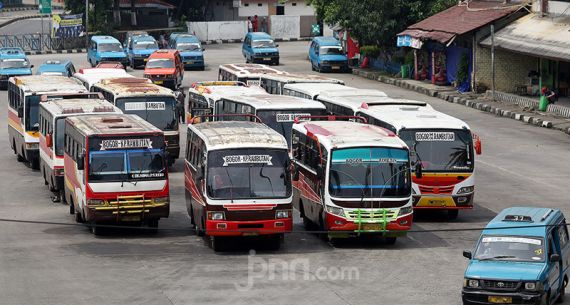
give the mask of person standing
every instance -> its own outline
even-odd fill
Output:
[[[177,121],[181,123],[185,123],[185,117],[184,119],[185,113],[185,108],[184,104],[185,100],[185,96],[182,90],[182,89],[175,91],[176,105],[176,109]]]
[[[253,30],[253,26],[252,21],[250,16],[248,16],[247,19],[247,28],[248,32],[252,32]]]
[[[258,25],[259,27],[259,22],[258,17],[259,16],[255,15],[252,22],[253,31],[256,32],[258,32],[259,28]]]

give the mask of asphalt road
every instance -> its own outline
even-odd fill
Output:
[[[483,140],[483,155],[477,157],[476,206],[474,210],[462,212],[457,220],[449,222],[440,213],[424,213],[416,215],[414,230],[432,230],[445,229],[451,231],[412,233],[391,246],[376,240],[351,240],[334,247],[314,235],[305,233],[300,220],[296,214],[294,233],[287,235],[282,249],[275,252],[263,249],[258,243],[248,240],[235,240],[230,252],[214,253],[203,239],[193,235],[185,210],[182,162],[177,162],[171,173],[171,216],[160,223],[161,232],[153,236],[135,231],[115,230],[102,237],[91,236],[87,228],[76,226],[65,205],[50,202],[48,191],[38,173],[17,162],[7,142],[0,149],[0,195],[0,218],[54,222],[70,225],[13,223],[0,221],[0,304],[249,304],[438,304],[460,304],[460,292],[467,261],[460,252],[473,246],[479,235],[479,231],[456,231],[461,229],[483,227],[498,211],[511,206],[537,206],[558,208],[570,216],[570,208],[564,194],[569,189],[570,173],[570,138],[562,133],[532,126],[387,85],[346,74],[334,74],[351,86],[384,90],[392,96],[426,100],[436,108],[466,121]],[[206,46],[207,67],[205,72],[186,71],[185,85],[194,81],[213,80],[217,77],[217,66],[222,63],[243,62],[238,44]],[[280,43],[282,69],[292,72],[311,72],[306,60],[307,42]],[[35,56],[30,59],[35,66],[48,59],[70,59],[79,66],[87,66],[85,54]],[[0,120],[6,122],[6,92],[1,92]],[[7,139],[6,127],[0,130],[0,139]],[[257,249],[255,255],[251,255],[250,248]],[[133,74],[142,75],[140,69]]]
[[[32,34],[42,34],[42,19],[38,18],[39,19],[28,19],[17,21],[0,28],[0,35],[9,35]],[[49,34],[51,30],[51,16],[46,16],[43,20],[43,30],[45,34]]]

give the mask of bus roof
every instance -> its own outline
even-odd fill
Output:
[[[342,90],[332,90],[326,91],[319,95],[318,94],[317,100],[349,108],[356,112],[362,108],[369,107],[375,105],[384,105],[391,104],[406,105],[429,106],[425,102],[402,99],[398,99],[388,98],[384,92],[373,89],[352,89],[348,90],[344,89]]]
[[[124,69],[114,68],[90,68],[86,69],[81,69],[79,73],[76,73],[72,76],[83,82],[87,83],[89,87],[88,88],[104,79],[115,78],[131,78],[135,77],[128,73]]]
[[[514,236],[519,235],[544,237],[547,229],[546,225],[552,225],[558,219],[563,217],[561,210],[546,208],[524,207],[512,207],[503,210],[489,222],[481,234],[488,235],[507,235]]]
[[[116,113],[118,114],[107,114],[83,116],[78,116],[68,117],[66,120],[81,132],[84,136],[103,135],[119,135],[143,133],[158,133],[162,134],[162,131],[136,115],[122,114]]]
[[[435,128],[446,129],[469,129],[469,127],[466,123],[459,119],[436,110],[431,107],[424,107],[413,105],[387,105],[385,106],[371,106],[367,109],[360,109],[361,112],[375,118],[394,126],[398,131],[404,128],[409,129],[431,129]]]
[[[14,83],[27,93],[56,93],[63,92],[84,93],[88,91],[79,81],[65,76],[49,75],[32,75],[28,76],[20,76],[12,78]]]
[[[257,76],[274,73],[281,74],[286,74],[286,72],[273,68],[267,65],[259,64],[251,64],[248,63],[244,64],[228,64],[220,65],[219,68],[233,73],[239,77],[240,76],[248,77],[246,76],[253,76],[257,75]]]
[[[319,142],[327,149],[352,147],[373,146],[377,146],[399,148],[407,148],[407,145],[398,137],[390,131],[374,125],[357,122],[345,121],[340,121],[316,121],[302,122],[297,124],[293,124],[293,129],[305,134],[316,136]]]
[[[262,76],[263,79],[267,79],[274,80],[281,82],[290,83],[329,83],[344,84],[344,81],[323,76],[319,75],[309,74],[295,74],[287,73],[285,74],[267,74]]]
[[[67,114],[74,114],[97,113],[122,113],[121,110],[105,100],[97,99],[67,99],[63,100],[51,100],[40,104],[40,106],[46,109],[50,113],[55,116]]]
[[[266,125],[261,123],[246,121],[215,121],[189,125],[188,128],[194,131],[199,137],[203,139],[208,150],[212,150],[236,148],[265,148],[288,149],[287,143],[284,137]]]
[[[291,83],[284,85],[284,89],[288,89],[296,91],[310,96],[314,99],[323,92],[341,90],[347,90],[356,89],[356,88],[343,85],[335,83]]]
[[[265,93],[265,94],[235,96],[223,97],[226,99],[245,104],[253,107],[258,110],[269,109],[273,110],[286,109],[327,109],[324,105],[316,101],[291,96],[277,95],[273,95]]]
[[[92,85],[112,92],[117,96],[123,97],[147,95],[166,95],[174,97],[174,93],[170,89],[153,84],[148,78],[124,77],[122,78],[113,78],[101,80],[99,83]]]
[[[210,82],[196,83],[196,86],[190,88],[189,91],[194,93],[199,94],[216,101],[224,97],[236,96],[245,95],[262,95],[266,94],[269,95],[264,89],[258,86],[246,86],[239,82],[225,82],[222,81],[218,82]]]

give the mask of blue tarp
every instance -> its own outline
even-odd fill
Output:
[[[460,92],[465,92],[469,90],[471,81],[472,63],[472,53],[470,49],[452,46],[446,48],[446,74],[447,82],[451,84],[456,80],[458,68],[461,58],[464,53],[468,56],[469,67],[468,72],[468,79],[457,87]]]

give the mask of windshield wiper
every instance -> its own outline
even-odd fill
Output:
[[[265,166],[265,164],[262,164],[261,168],[260,166],[259,176],[267,179],[270,185],[272,192],[272,196],[275,197],[275,194],[271,179],[270,177],[263,175],[263,170]]]
[[[498,259],[517,258],[515,257],[517,256],[507,255],[501,255],[497,256],[489,257],[478,259],[481,261],[493,260]]]
[[[230,183],[230,202],[233,203],[234,203],[233,194],[233,188],[234,188],[232,180],[228,170],[228,167],[224,167],[226,174]]]

